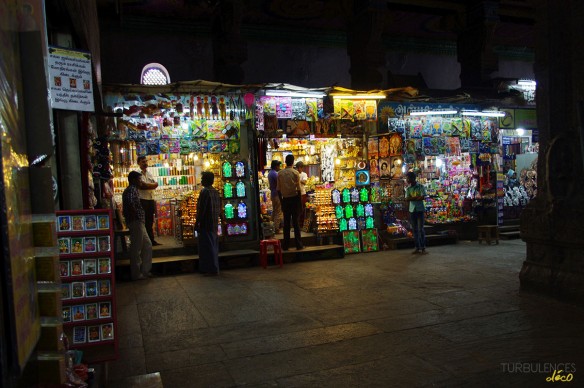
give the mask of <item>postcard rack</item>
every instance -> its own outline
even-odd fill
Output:
[[[69,338],[69,348],[83,350],[86,362],[103,362],[117,359],[118,353],[117,324],[115,298],[115,286],[112,212],[108,209],[57,211],[57,229],[59,253],[59,264],[62,292],[62,313],[64,330]]]

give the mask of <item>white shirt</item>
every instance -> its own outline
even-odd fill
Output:
[[[145,173],[141,171],[142,175],[141,177],[141,181],[147,183],[157,183],[157,181],[156,181],[148,170],[147,169]],[[139,190],[139,193],[140,199],[149,200],[153,200],[153,194],[154,190]]]
[[[306,184],[308,180],[308,177],[306,173],[304,172],[300,172],[300,181],[301,195],[306,195]]]

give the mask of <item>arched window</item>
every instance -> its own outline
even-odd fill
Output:
[[[151,63],[143,67],[141,75],[141,84],[150,85],[165,85],[170,83],[170,78],[169,74],[167,70],[163,65],[156,63]]]

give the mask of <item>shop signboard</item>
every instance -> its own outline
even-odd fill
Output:
[[[87,52],[72,50],[56,47],[49,47],[48,63],[50,92],[51,98],[51,105],[53,109],[61,109],[79,111],[85,111],[94,112],[94,106],[91,61],[91,54]]]
[[[500,118],[499,121],[499,125],[500,129],[512,129],[516,128],[515,123],[515,109],[499,109],[506,114],[505,115],[505,116]]]
[[[515,109],[515,122],[516,128],[520,128],[529,129],[537,128],[537,117],[535,109]]]

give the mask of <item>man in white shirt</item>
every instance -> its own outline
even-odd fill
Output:
[[[156,203],[153,197],[153,192],[158,186],[158,184],[151,174],[147,171],[148,165],[148,159],[144,156],[139,156],[137,161],[142,173],[139,188],[140,201],[145,213],[145,225],[147,233],[153,246],[162,245],[154,240],[153,225],[154,219],[154,215],[156,211]]]

